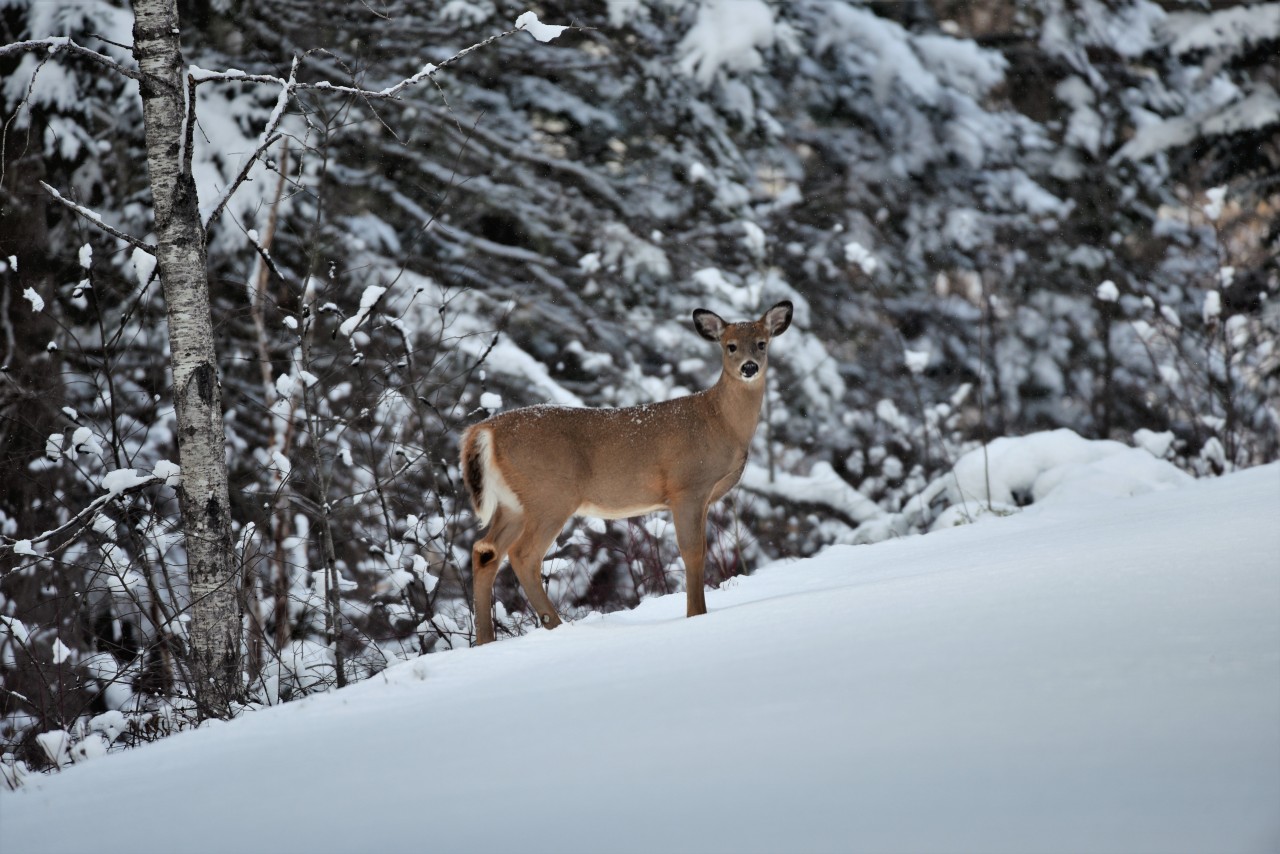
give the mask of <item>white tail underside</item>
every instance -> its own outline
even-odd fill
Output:
[[[488,526],[500,504],[516,511],[522,511],[522,506],[514,493],[509,487],[496,463],[491,440],[491,430],[481,428],[476,431],[475,441],[480,453],[483,473],[482,478],[482,493],[480,506],[476,508],[477,515],[482,526]]]

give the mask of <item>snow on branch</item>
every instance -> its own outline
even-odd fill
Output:
[[[32,546],[55,539],[70,531],[74,537],[90,525],[92,519],[100,509],[118,497],[136,492],[149,486],[166,485],[177,489],[181,484],[181,472],[179,466],[167,460],[161,460],[156,465],[151,473],[141,473],[133,469],[125,469],[109,472],[102,478],[101,485],[107,492],[96,498],[63,524],[28,539],[11,540],[5,536],[0,544],[0,555],[7,553],[23,556],[39,556]],[[51,550],[55,552],[69,544],[65,542]]]
[[[350,337],[359,326],[377,305],[387,289],[381,286],[372,285],[366,287],[362,295],[359,309],[355,315],[347,319],[341,324],[340,329],[343,335]]]
[[[86,59],[131,79],[141,82],[147,77],[140,70],[127,67],[104,55],[78,44],[67,37],[51,37],[12,43],[0,47],[0,57],[19,53],[44,51],[51,55],[61,52],[66,52]]]
[[[204,224],[206,230],[217,220],[233,195],[247,179],[252,168],[281,136],[278,132],[288,101],[300,91],[319,91],[350,95],[371,100],[398,100],[401,92],[434,76],[437,72],[454,64],[470,53],[521,31],[526,31],[542,42],[549,41],[571,27],[543,24],[533,12],[526,12],[517,19],[515,29],[501,32],[459,51],[438,64],[427,63],[416,73],[380,90],[335,84],[327,81],[304,83],[297,81],[297,70],[302,59],[314,53],[329,54],[328,50],[316,49],[293,58],[289,78],[285,80],[273,75],[249,74],[237,69],[216,72],[191,66],[187,77],[193,94],[197,85],[212,82],[224,82],[270,84],[281,87],[275,106],[254,150],[246,160],[238,176],[223,194]]]
[[[569,27],[560,25],[550,25],[542,23],[539,19],[537,14],[532,11],[527,11],[516,19],[516,30],[523,29],[540,42],[546,43],[558,37]]]
[[[1209,13],[1191,12],[1176,12],[1168,16],[1162,27],[1171,40],[1170,47],[1175,56],[1200,51],[1219,51],[1231,56],[1241,54],[1252,47],[1280,37],[1280,3],[1260,3],[1220,9]]]
[[[292,63],[288,81],[278,81],[282,88],[272,112],[252,154],[245,162],[239,174],[223,194],[204,224],[206,230],[217,220],[235,192],[247,180],[251,170],[268,148],[282,137],[278,132],[288,101],[296,87],[296,75],[300,59],[295,56]],[[224,72],[220,74],[201,72],[202,76],[197,76],[197,69],[193,66],[192,71],[189,75],[189,84],[193,93],[198,83],[216,79],[233,79],[246,76],[241,72]],[[269,258],[259,247],[260,253],[278,276],[279,272]]]
[[[58,202],[87,220],[100,229],[125,242],[155,257],[157,251],[156,247],[121,231],[107,224],[98,213],[75,202],[65,197],[55,188],[40,180],[40,186],[48,192]]]

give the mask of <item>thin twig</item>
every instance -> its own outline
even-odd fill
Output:
[[[55,188],[40,180],[39,185],[53,196],[56,201],[76,213],[107,233],[153,256],[157,254],[156,247],[121,231],[105,223],[99,214],[66,198]]]

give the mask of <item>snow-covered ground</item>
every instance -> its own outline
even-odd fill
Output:
[[[873,545],[835,547],[811,560],[776,564],[708,596],[709,616],[683,620],[683,595],[648,600],[639,609],[477,648],[421,657],[362,684],[87,762],[0,797],[0,849],[9,854],[48,852],[719,851],[1277,851],[1280,838],[1280,464],[1206,481],[1172,482],[1131,498],[1083,488],[1008,516]]]

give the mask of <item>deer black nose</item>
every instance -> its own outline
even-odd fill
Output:
[[[747,361],[740,368],[742,375],[747,378],[751,378],[757,374],[759,370],[758,364],[753,361]]]

